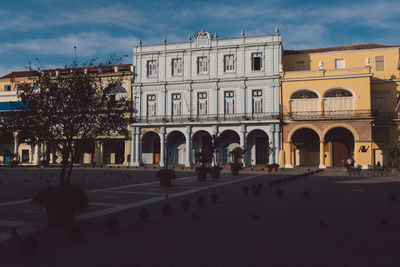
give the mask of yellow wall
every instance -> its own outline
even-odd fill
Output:
[[[327,90],[334,88],[342,88],[350,90],[355,95],[353,105],[355,111],[370,110],[374,109],[374,101],[376,97],[385,97],[387,100],[387,112],[391,112],[395,115],[395,110],[400,89],[400,79],[399,60],[400,58],[399,47],[392,47],[390,48],[384,48],[340,51],[287,55],[283,55],[283,67],[284,73],[281,74],[282,98],[282,108],[284,114],[290,112],[290,98],[293,93],[302,89],[308,89],[313,91],[319,95],[320,111],[322,111],[322,97]],[[370,140],[355,140],[354,149],[356,164],[374,164],[375,154],[374,149],[382,150],[384,161],[387,165],[389,160],[385,151],[388,146],[393,143],[399,138],[400,126],[398,126],[399,120],[395,119],[390,121],[370,120],[365,120],[366,124],[370,123],[372,127],[383,127],[388,129],[388,143],[377,143]],[[284,146],[285,163],[290,163],[290,156],[293,160],[294,155],[289,143],[285,143]],[[375,64],[375,56],[384,56],[384,71],[376,71]],[[345,59],[345,69],[335,69],[335,59]],[[304,61],[306,70],[300,71],[295,70],[297,61]],[[330,153],[326,151],[325,164],[329,166],[332,159]],[[368,151],[363,153],[358,151],[361,146],[369,147]],[[319,127],[318,122],[308,121],[308,123]],[[366,67],[366,60],[367,56],[370,60],[370,65]],[[349,123],[353,120],[350,119],[342,121],[342,123]],[[323,61],[323,67],[321,71],[319,61]],[[329,144],[325,144],[325,149],[329,149]],[[361,127],[360,131],[369,129]],[[291,123],[300,123],[293,120]],[[331,124],[338,123],[332,120]],[[286,132],[283,136],[287,136]]]

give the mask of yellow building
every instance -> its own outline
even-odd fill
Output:
[[[129,134],[128,136],[98,137],[95,141],[81,140],[77,140],[75,144],[75,154],[74,159],[76,164],[87,164],[106,165],[110,164],[129,165],[131,152],[131,138]],[[60,160],[49,144],[42,144],[40,149],[38,145],[34,146],[29,140],[34,137],[27,136],[23,133],[2,133],[0,136],[0,164],[6,164],[15,157],[19,159],[20,163],[37,165],[41,160],[45,159],[52,163],[58,163]],[[17,71],[6,75],[0,78],[0,111],[5,113],[12,111],[12,106],[9,102],[18,102],[18,97],[17,93],[20,85],[24,83],[33,83],[35,79],[41,73],[34,71]],[[118,100],[121,96],[131,100],[132,64],[125,64],[121,65],[82,68],[81,70],[93,75],[101,75],[105,78],[122,77],[122,86],[115,89],[110,96]],[[69,69],[63,68],[42,70],[54,77],[61,75],[69,74]],[[130,132],[130,125],[127,130]]]
[[[400,47],[371,44],[354,45],[304,50],[288,50],[284,51],[281,75],[281,104],[283,119],[282,149],[280,155],[280,165],[285,167],[304,166],[317,166],[322,167],[341,166],[342,162],[349,157],[354,159],[356,165],[360,164],[365,167],[379,163],[386,165],[392,164],[386,152],[387,147],[395,142],[399,136],[397,115],[398,97],[400,86],[399,55]]]

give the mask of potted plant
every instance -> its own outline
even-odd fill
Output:
[[[230,155],[232,160],[229,164],[232,177],[233,176],[235,176],[239,174],[239,170],[242,169],[243,164],[242,161],[245,151],[244,149],[240,147],[237,147],[230,151],[229,154]]]
[[[170,186],[171,184],[172,179],[175,179],[176,177],[176,175],[174,171],[175,170],[169,169],[166,167],[161,169],[156,173],[156,176],[160,178],[160,186]]]
[[[57,227],[65,227],[71,225],[75,222],[75,215],[78,214],[87,207],[89,201],[86,193],[80,185],[75,185],[63,184],[65,185],[53,186],[46,187],[40,189],[32,199],[33,203],[45,206],[49,225]]]
[[[196,166],[195,171],[197,178],[198,181],[206,181],[207,174],[211,172],[211,169],[205,165],[205,164],[209,162],[211,157],[211,152],[206,146],[202,151],[195,153],[195,161],[201,165],[197,167]]]

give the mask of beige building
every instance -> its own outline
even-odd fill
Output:
[[[285,50],[283,58],[283,69],[281,73],[281,91],[282,111],[284,120],[283,127],[283,145],[279,162],[286,167],[303,166],[317,166],[321,167],[340,166],[344,160],[350,157],[364,167],[378,163],[387,165],[391,163],[386,151],[387,147],[398,139],[398,118],[397,114],[398,98],[400,88],[399,53],[400,47],[371,44],[354,45],[304,50]]]

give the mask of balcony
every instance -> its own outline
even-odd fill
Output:
[[[381,112],[374,110],[373,111],[369,110],[341,110],[339,111],[327,111],[323,112],[319,111],[312,111],[292,112],[284,114],[283,118],[286,120],[297,120],[301,121],[306,120],[308,121],[313,120],[337,120],[360,119],[364,119],[383,120],[381,121],[390,120],[399,120],[398,112]]]
[[[237,113],[235,114],[217,114],[195,115],[186,115],[164,116],[149,116],[141,118],[137,117],[136,120],[137,123],[177,123],[200,122],[208,122],[239,121],[252,121],[271,120],[275,120],[279,119],[279,113],[263,113],[251,114]]]

